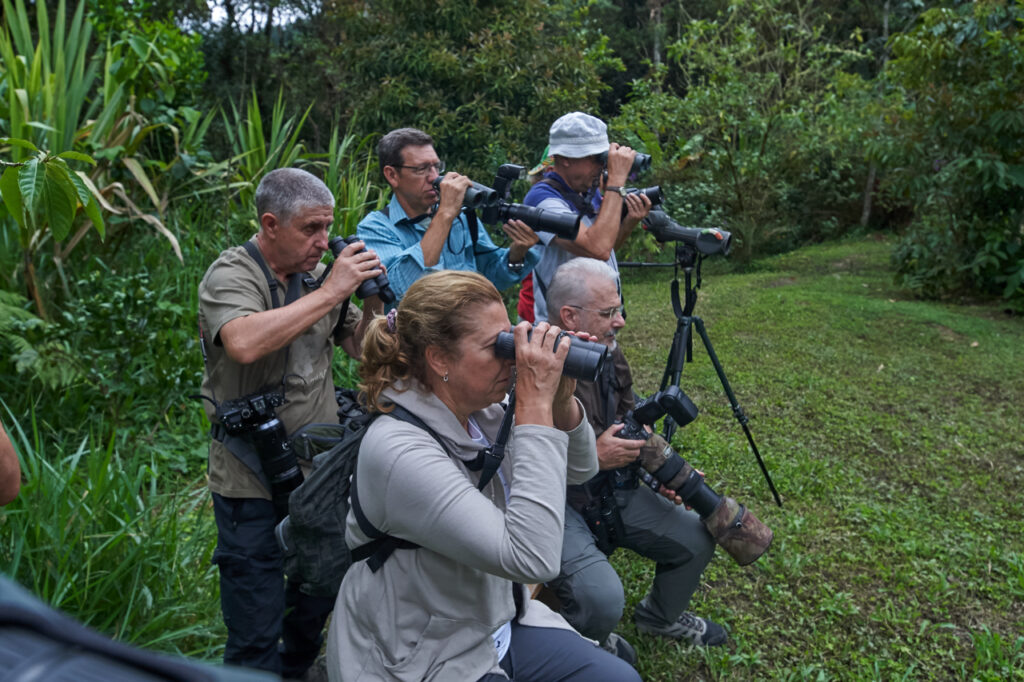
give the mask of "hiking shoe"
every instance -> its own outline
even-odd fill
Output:
[[[633,666],[635,666],[637,659],[637,655],[634,648],[629,643],[626,639],[613,632],[608,637],[600,647],[609,652]]]
[[[706,647],[724,645],[728,639],[727,633],[723,627],[710,620],[698,617],[690,612],[684,612],[675,622],[663,623],[652,614],[641,601],[635,609],[634,621],[639,631],[646,633],[688,642],[696,646]]]

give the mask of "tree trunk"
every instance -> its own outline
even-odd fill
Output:
[[[864,189],[862,211],[860,222],[861,227],[867,227],[872,209],[874,188],[877,175],[877,163],[873,160],[869,166],[868,176]],[[886,0],[883,9],[883,40],[882,68],[883,72],[887,61],[887,47],[883,44],[887,43],[889,35],[889,20],[890,4],[891,0]]]

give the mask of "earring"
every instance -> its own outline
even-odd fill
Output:
[[[443,382],[447,383],[449,380],[449,372],[448,374],[447,370],[442,379],[444,381]]]

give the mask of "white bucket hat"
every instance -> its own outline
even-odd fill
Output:
[[[609,151],[609,144],[606,124],[598,118],[581,112],[572,112],[562,116],[551,125],[549,132],[549,153],[554,156],[579,159]]]

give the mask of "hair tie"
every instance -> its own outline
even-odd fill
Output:
[[[390,333],[396,333],[396,327],[397,309],[393,308],[387,313],[386,318],[387,328]]]

